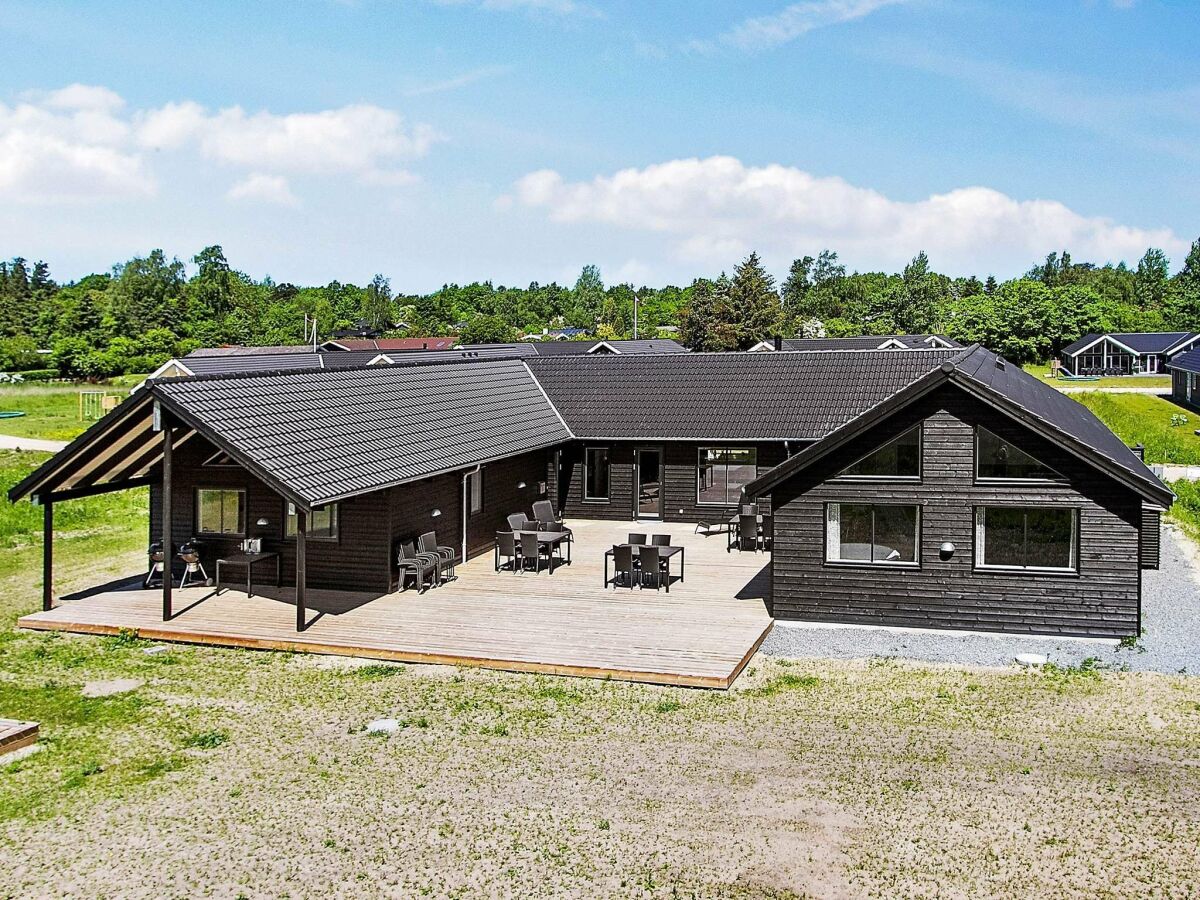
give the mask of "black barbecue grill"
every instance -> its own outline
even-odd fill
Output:
[[[185,563],[185,571],[181,578],[180,587],[185,587],[189,581],[199,580],[205,584],[212,584],[201,562],[202,543],[194,538],[184,543],[180,548],[178,556]]]
[[[162,542],[154,542],[149,545],[148,552],[148,573],[144,582],[144,587],[149,588],[156,578],[161,585],[162,579],[162,574],[164,570],[165,557]]]

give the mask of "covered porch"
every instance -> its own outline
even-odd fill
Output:
[[[767,554],[726,552],[726,536],[697,534],[694,525],[682,523],[632,523],[573,519],[573,562],[539,574],[495,570],[491,552],[458,565],[457,578],[420,594],[415,589],[384,594],[308,589],[303,610],[297,608],[295,589],[255,584],[253,597],[237,589],[174,588],[172,613],[164,620],[161,589],[142,589],[140,577],[63,598],[57,606],[21,618],[19,627],[103,635],[129,629],[148,639],[219,646],[345,655],[418,663],[435,663],[726,689],[734,681],[773,625],[765,604],[768,586]],[[616,588],[604,584],[604,552],[632,531],[665,533],[686,552],[684,580],[673,580],[670,593],[647,588]],[[297,630],[297,615],[304,615],[303,630]]]

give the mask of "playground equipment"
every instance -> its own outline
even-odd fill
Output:
[[[92,420],[97,420],[113,410],[120,403],[120,397],[103,390],[88,390],[79,392],[79,419],[83,421]]]

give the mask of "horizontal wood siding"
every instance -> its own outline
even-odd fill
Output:
[[[775,618],[882,625],[1120,637],[1137,632],[1140,599],[1139,540],[1142,501],[1135,494],[949,385],[906,409],[824,461],[788,480],[775,491],[775,531],[772,567],[772,610]],[[974,571],[974,506],[985,504],[1069,506],[1080,509],[1078,575],[1059,575]],[[830,501],[915,503],[921,506],[919,569],[830,565],[824,562],[825,504]],[[974,483],[974,426],[978,423],[990,429],[1059,471],[1067,481],[1061,484],[990,485]],[[923,480],[919,483],[830,481],[846,465],[920,421],[924,420]],[[950,560],[941,560],[938,547],[947,540],[957,547]]]
[[[757,448],[757,472],[761,475],[786,459],[786,448],[782,442],[610,442],[596,441],[566,445],[561,452],[559,477],[551,479],[557,486],[555,500],[566,517],[618,520],[635,519],[635,450],[639,448],[661,450],[663,463],[663,520],[681,522],[712,521],[726,520],[737,512],[737,504],[725,506],[702,505],[697,502],[697,468],[699,447],[741,447],[752,446]],[[583,500],[583,461],[585,448],[607,446],[610,452],[610,492],[608,501]],[[770,498],[763,498],[762,503],[769,510]],[[801,445],[795,444],[792,451],[797,451]]]
[[[215,559],[237,551],[243,537],[263,538],[265,550],[280,552],[283,584],[295,584],[295,538],[284,538],[285,500],[240,466],[204,467],[203,462],[217,452],[215,447],[197,435],[178,448],[173,459],[172,537],[177,545],[195,536],[205,544],[202,560],[210,576],[216,578]],[[385,591],[388,586],[389,533],[387,527],[389,508],[387,492],[380,491],[339,503],[339,538],[335,541],[308,539],[306,546],[307,584],[311,586],[369,591]],[[196,535],[195,505],[197,488],[240,489],[246,491],[246,536]],[[152,541],[160,539],[162,514],[161,486],[151,488],[150,532]],[[255,580],[274,581],[274,564],[266,561],[255,567]],[[228,571],[227,579],[237,580],[242,569]],[[260,517],[269,521],[267,527],[255,524]]]
[[[547,456],[553,454],[553,450],[539,450],[487,464],[483,469],[483,510],[470,516],[468,522],[468,555],[473,557],[485,552],[493,552],[496,531],[508,530],[507,515],[523,512],[531,518],[533,501],[544,499],[546,495],[539,492],[539,487],[546,480]],[[526,484],[523,488],[517,486],[522,483]]]
[[[389,577],[396,578],[395,562],[401,542],[416,541],[420,534],[430,531],[435,532],[438,544],[456,548],[456,559],[461,557],[461,521],[462,517],[461,478],[459,474],[452,473],[390,488],[388,492],[391,542],[388,557]],[[440,516],[433,517],[434,510],[440,510]]]

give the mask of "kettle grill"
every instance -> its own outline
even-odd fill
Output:
[[[212,584],[201,562],[201,555],[202,543],[194,538],[184,543],[180,548],[178,556],[185,565],[185,570],[181,578],[180,587],[185,587],[190,580],[200,580],[206,584]]]

